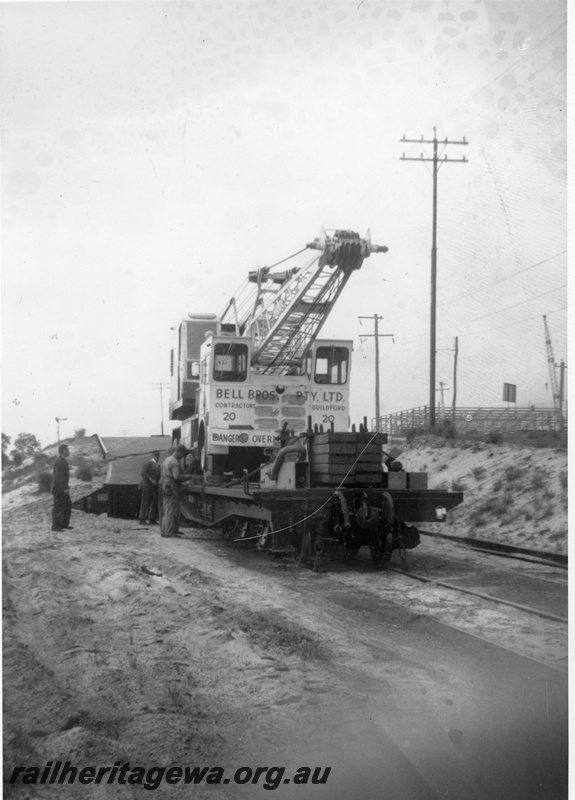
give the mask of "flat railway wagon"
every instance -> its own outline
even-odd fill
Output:
[[[421,540],[416,525],[422,522],[444,522],[448,511],[463,501],[462,493],[427,489],[427,474],[407,472],[383,450],[384,435],[367,433],[310,432],[275,450],[267,464],[261,467],[259,481],[252,481],[247,472],[239,479],[223,480],[214,486],[213,477],[195,476],[185,489],[181,502],[182,513],[191,522],[209,527],[220,526],[227,538],[239,541],[255,541],[258,547],[278,556],[293,556],[298,563],[317,566],[323,553],[336,551],[348,556],[354,556],[362,546],[368,547],[374,564],[383,566],[394,550],[398,550],[403,560],[407,549],[415,548]],[[384,471],[382,463],[386,459],[390,470]]]
[[[370,255],[388,250],[349,230],[325,231],[304,248],[320,252],[308,263],[278,272],[266,266],[249,273],[246,290],[230,300],[221,314],[192,313],[179,324],[176,348],[172,351],[170,417],[181,424],[173,430],[173,441],[185,444],[194,455],[193,472],[183,490],[181,505],[183,516],[197,524],[222,527],[228,537],[254,542],[275,554],[293,553],[300,562],[307,562],[333,546],[351,554],[368,545],[375,563],[383,563],[395,548],[402,552],[419,544],[418,523],[444,522],[448,511],[463,501],[462,494],[428,489],[425,473],[410,473],[384,449],[386,435],[367,431],[366,423],[350,430],[349,396],[353,342],[345,339],[319,339],[321,329],[348,280]],[[273,266],[300,255],[302,250]]]

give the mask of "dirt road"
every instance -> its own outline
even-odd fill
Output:
[[[377,800],[425,800],[429,798],[552,800],[566,796],[566,674],[537,656],[531,657],[452,625],[446,626],[419,605],[401,603],[404,576],[361,568],[337,575],[279,568],[266,555],[243,551],[208,531],[189,529],[183,539],[161,539],[156,528],[141,528],[133,522],[73,513],[73,532],[49,532],[49,499],[45,496],[9,509],[4,516],[4,599],[5,781],[17,766],[44,768],[59,761],[77,766],[201,767],[212,767],[212,784],[185,785],[182,780],[147,787],[162,797],[232,798],[261,796]],[[141,797],[145,782],[131,771],[131,781],[84,785],[31,783],[35,773],[22,771],[5,792],[10,797]],[[526,625],[517,611],[509,625]]]

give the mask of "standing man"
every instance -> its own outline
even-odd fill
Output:
[[[69,491],[69,466],[66,459],[69,457],[69,450],[66,444],[59,445],[59,455],[56,460],[53,467],[52,486],[51,490],[54,498],[53,504],[52,523],[52,531],[60,532],[64,530],[72,530],[73,528],[70,524],[72,506]]]
[[[162,510],[160,526],[161,537],[169,537],[180,536],[179,530],[180,502],[180,485],[189,478],[184,475],[183,467],[181,462],[189,452],[184,445],[178,445],[173,454],[167,457],[161,465],[161,502]]]
[[[141,500],[139,515],[139,521],[141,525],[150,524],[157,524],[158,518],[158,498],[160,475],[159,459],[160,455],[159,451],[152,451],[152,457],[143,466],[141,472],[141,480],[140,484]]]

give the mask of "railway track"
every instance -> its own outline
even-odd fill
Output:
[[[503,557],[508,556],[518,559],[535,559],[544,563],[553,563],[567,569],[568,565],[568,556],[563,554],[535,550],[527,548],[523,548],[487,540],[482,540],[472,537],[462,537],[446,534],[424,531],[419,530],[419,533],[427,537],[433,537],[467,545],[474,549],[498,554]]]
[[[485,543],[472,539],[462,540],[456,537],[428,533],[429,540],[435,539],[433,552],[429,552],[426,547],[408,553],[406,561],[401,567],[392,562],[386,566],[389,571],[403,574],[410,579],[474,597],[564,624],[568,624],[567,567],[567,557],[555,553],[556,559],[548,559],[549,554],[503,545],[486,548]],[[502,559],[508,562],[505,569],[500,566]]]
[[[321,595],[338,586],[338,602],[356,610],[369,609],[368,615],[385,621],[400,606],[420,620],[426,618],[433,622],[545,665],[565,672],[567,660],[567,573],[564,565],[541,560],[519,553],[517,560],[508,552],[488,551],[442,537],[423,537],[420,547],[408,551],[406,563],[400,566],[398,554],[394,553],[386,570],[374,569],[368,548],[363,548],[351,559],[325,553],[319,561],[321,583],[311,583]],[[280,556],[274,560],[266,555],[230,542],[225,545],[234,551],[230,559],[250,569],[284,573],[287,584],[303,588],[305,584],[290,577],[295,564]],[[311,577],[314,571],[295,569],[294,577]],[[277,572],[276,566],[292,567]]]
[[[508,606],[548,619],[567,624],[568,622],[568,617],[559,615],[534,607],[508,600],[483,592],[471,589],[464,588],[455,584],[430,578],[413,572],[406,572],[397,568],[391,567],[391,571],[401,572],[409,578],[459,592],[465,594],[481,598],[502,605]]]

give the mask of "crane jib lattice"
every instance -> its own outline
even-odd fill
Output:
[[[370,253],[387,252],[388,247],[370,244],[369,233],[363,238],[351,231],[335,231],[330,235],[326,234],[308,244],[306,249],[319,250],[321,254],[302,267],[273,274],[268,266],[250,273],[250,281],[255,284],[255,295],[248,316],[240,322],[241,334],[254,337],[252,366],[267,374],[285,374],[301,365],[310,346],[317,337],[332,308],[352,273],[360,268]]]

